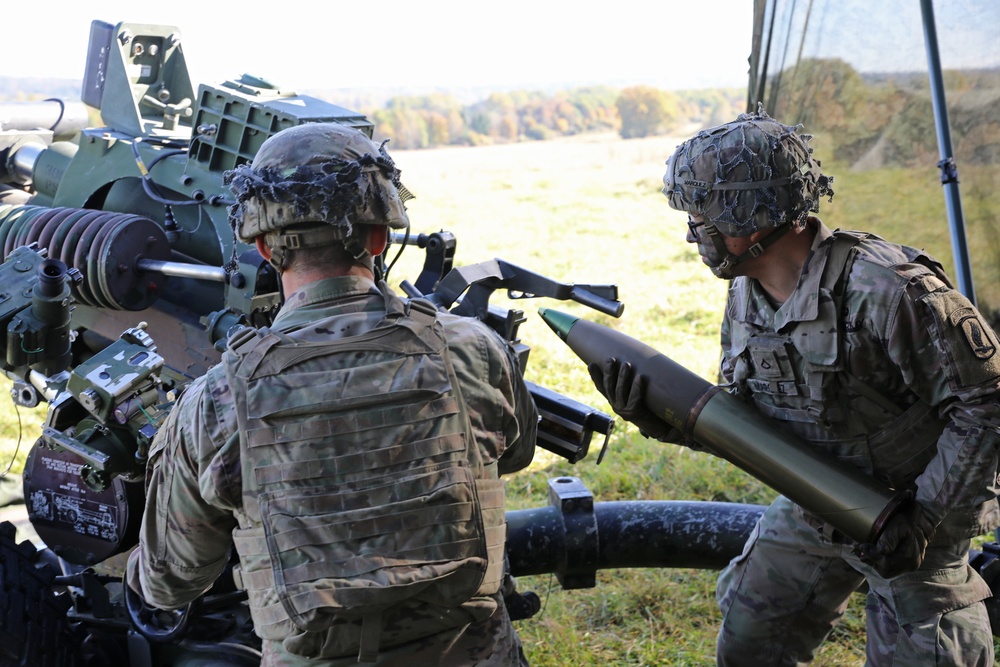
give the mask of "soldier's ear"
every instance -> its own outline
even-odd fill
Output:
[[[265,261],[270,261],[272,254],[271,249],[267,245],[264,240],[264,236],[260,235],[254,239],[258,252]]]
[[[379,225],[369,225],[368,237],[366,246],[369,252],[373,257],[382,254],[387,246],[389,226]]]

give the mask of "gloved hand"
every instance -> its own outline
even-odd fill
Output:
[[[637,425],[644,436],[666,442],[677,443],[682,439],[680,430],[658,418],[645,406],[644,397],[647,380],[643,375],[637,374],[630,363],[620,363],[616,358],[610,358],[605,361],[603,368],[598,363],[592,363],[588,367],[592,380],[599,391],[603,394],[617,414],[624,419]]]
[[[891,518],[874,545],[869,543],[860,545],[859,554],[862,560],[870,565],[882,576],[888,579],[918,569],[924,560],[927,545],[934,537],[936,526],[919,503],[914,501],[905,509],[898,512]]]

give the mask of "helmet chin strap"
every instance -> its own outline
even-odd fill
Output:
[[[718,254],[722,259],[718,263],[709,265],[713,274],[722,279],[732,279],[735,266],[751,258],[758,257],[790,230],[792,225],[786,224],[776,228],[768,235],[750,247],[743,253],[737,256],[730,252],[726,246],[721,232],[713,224],[707,223],[703,226],[706,234],[712,242]]]

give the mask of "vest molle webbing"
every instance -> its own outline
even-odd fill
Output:
[[[285,335],[264,330],[234,337],[226,356],[227,372],[237,405],[243,462],[244,508],[254,525],[238,539],[243,585],[247,588],[258,633],[289,619],[302,630],[323,631],[338,619],[361,621],[361,635],[350,640],[362,661],[375,660],[380,642],[391,645],[417,638],[383,629],[382,612],[413,600],[440,608],[455,608],[474,596],[497,593],[502,575],[504,534],[503,489],[494,463],[484,467],[474,440],[440,324],[431,305],[413,301],[407,306],[382,286],[388,314],[376,327],[364,333],[340,339],[318,341],[315,326]],[[254,609],[254,591],[265,592],[271,586],[282,604]],[[254,527],[263,527],[263,536],[254,538]]]

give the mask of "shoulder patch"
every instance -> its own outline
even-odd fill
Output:
[[[952,325],[959,327],[964,335],[966,342],[976,357],[983,360],[990,359],[997,351],[996,345],[989,334],[990,330],[982,320],[978,311],[970,307],[954,310],[949,316],[949,320]]]
[[[1000,378],[1000,355],[996,354],[1000,343],[994,330],[986,323],[981,314],[965,297],[952,290],[941,290],[927,293],[920,298],[930,309],[936,321],[940,339],[937,343],[944,347],[947,362],[952,368],[953,377],[960,387],[969,387]]]

